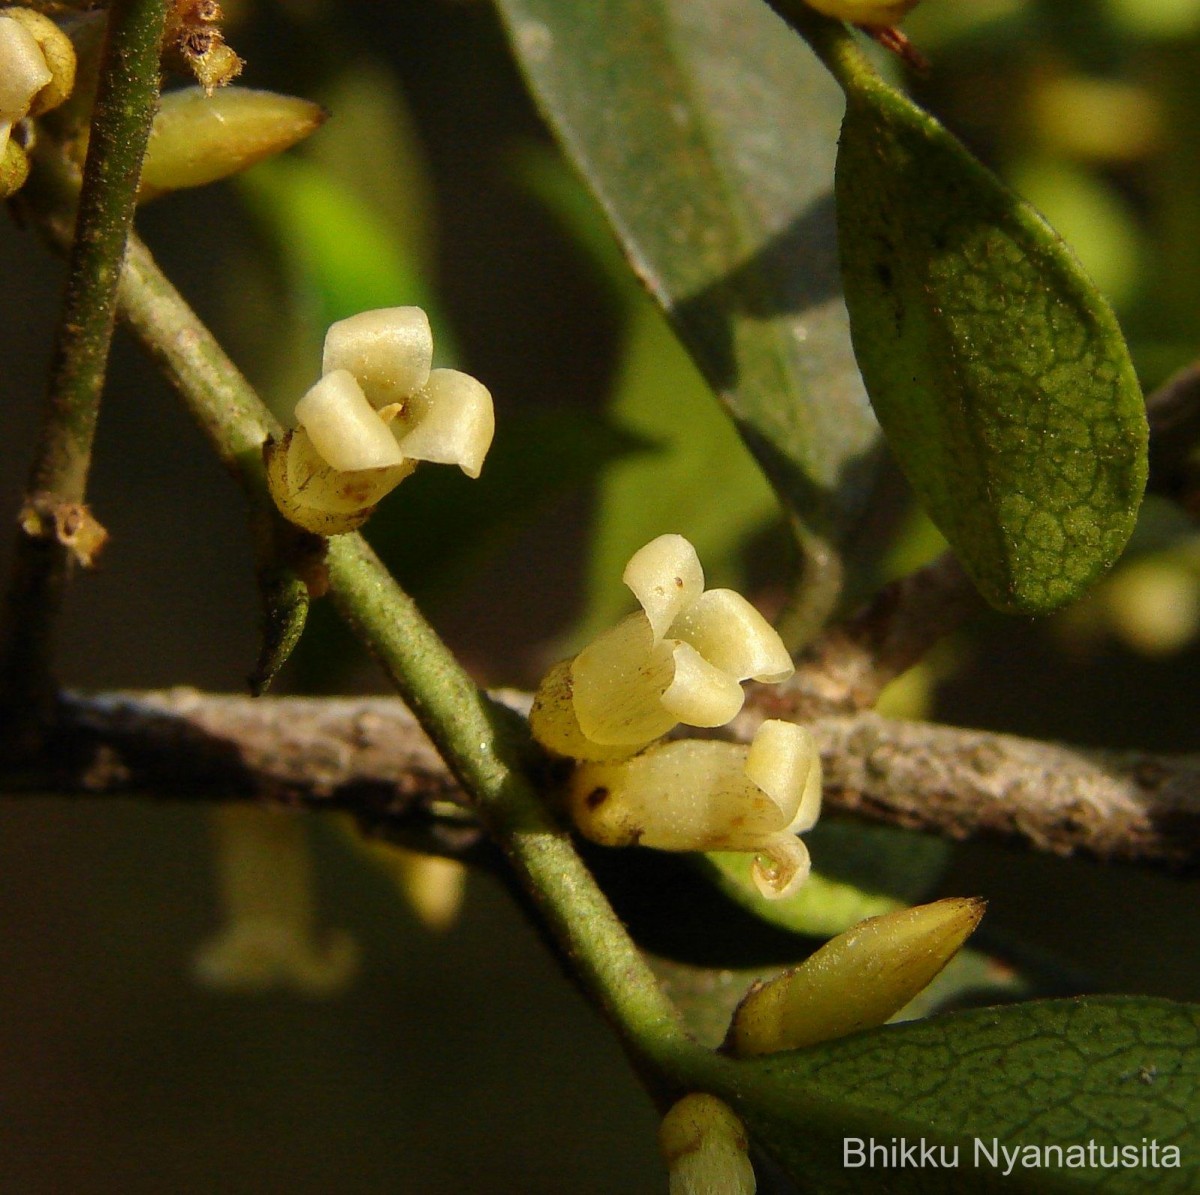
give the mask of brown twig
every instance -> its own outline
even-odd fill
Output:
[[[456,783],[404,705],[398,699],[252,699],[174,690],[162,693],[106,695],[65,700],[54,745],[18,775],[0,776],[0,790],[115,795],[143,794],[172,799],[216,801],[239,797],[350,811],[388,824],[440,821],[462,835],[466,808]],[[826,807],[886,823],[961,839],[979,837],[1007,839],[1041,851],[1187,871],[1200,867],[1200,757],[1090,751],[991,733],[858,714],[820,718],[812,724],[826,768]],[[509,692],[505,703],[520,708],[529,699]],[[476,844],[472,834],[460,838],[464,851]]]
[[[986,606],[953,554],[947,551],[929,564],[883,588],[857,615],[826,630],[799,659],[794,677],[783,685],[753,687],[747,704],[757,717],[781,717],[807,721],[820,716],[854,713],[872,707],[885,686],[925,656],[936,643]]]

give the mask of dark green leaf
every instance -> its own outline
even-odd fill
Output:
[[[1116,560],[1131,534],[1146,479],[1146,425],[1140,389],[1115,317],[1056,234],[928,115],[866,73],[850,82],[837,171],[838,216],[846,290],[856,351],[876,412],[902,468],[987,600],[1002,610],[1042,613],[1072,600]]]
[[[738,0],[604,0],[566,5],[557,0],[499,0],[518,56],[548,118],[611,220],[636,271],[669,314],[789,509],[820,536],[844,536],[861,510],[873,470],[876,433],[851,353],[835,255],[830,181],[840,101],[818,64],[765,6]]]
[[[717,1060],[689,1079],[731,1103],[753,1134],[804,1190],[825,1193],[866,1191],[919,1192],[1098,1190],[1117,1192],[1190,1192],[1200,1184],[1200,1007],[1159,1000],[1115,997],[1041,1002],[978,1010],[882,1028],[804,1050],[738,1062]],[[1157,1143],[1160,1161],[1169,1145],[1180,1151],[1180,1167],[1031,1169],[1019,1162],[1007,1177],[986,1162],[976,1171],[975,1140],[1008,1147],[1096,1145],[1136,1147]],[[846,1137],[959,1146],[959,1168],[846,1168],[843,1150]]]

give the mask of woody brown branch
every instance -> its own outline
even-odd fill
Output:
[[[401,701],[392,698],[254,699],[178,690],[65,698],[53,747],[16,775],[0,776],[0,790],[205,800],[246,799],[352,810],[374,820],[429,819],[439,809],[463,805],[465,800],[442,762]],[[812,724],[826,767],[826,808],[956,839],[1007,839],[1037,850],[1177,870],[1194,870],[1200,861],[1200,756],[1097,752],[979,731],[881,718],[871,713],[823,716]],[[504,700],[521,709],[529,698],[512,692]],[[739,728],[749,734],[755,718],[749,715]]]

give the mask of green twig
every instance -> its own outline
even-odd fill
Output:
[[[5,604],[0,643],[0,707],[9,722],[30,726],[43,719],[52,696],[50,649],[51,632],[65,585],[68,563],[63,527],[66,520],[87,517],[82,510],[101,393],[114,323],[121,264],[133,217],[141,165],[158,99],[160,50],[169,0],[113,0],[109,13],[65,295],[54,352],[44,420],[29,483],[24,533],[18,536],[12,580]]]
[[[584,987],[608,1015],[636,1061],[673,1074],[677,1062],[699,1049],[685,1037],[676,1011],[665,996],[565,833],[545,809],[526,772],[536,757],[523,721],[479,690],[361,537],[346,534],[330,540],[327,559],[331,589],[339,608],[386,670],[455,775],[473,799],[487,827],[505,853]],[[280,428],[213,337],[158,269],[146,247],[132,240],[120,291],[121,313],[177,389],[222,458],[256,502],[267,500],[261,454],[262,443]]]

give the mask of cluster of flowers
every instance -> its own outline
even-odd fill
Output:
[[[762,895],[775,899],[791,894],[806,880],[810,866],[808,851],[796,835],[814,826],[821,807],[821,764],[812,735],[806,728],[778,720],[765,720],[748,746],[713,740],[658,741],[678,724],[709,728],[725,726],[743,707],[742,681],[780,682],[793,674],[792,661],[776,631],[747,600],[729,589],[705,590],[703,570],[692,544],[672,533],[653,540],[632,556],[622,576],[642,607],[579,653],[551,670],[538,691],[529,719],[534,736],[552,752],[578,760],[568,784],[567,805],[574,824],[588,839],[608,845],[640,845],[678,851],[732,850],[755,853],[752,875]]]
[[[643,608],[546,675],[529,718],[535,737],[551,751],[578,761],[568,784],[567,806],[579,832],[599,843],[688,851],[729,850],[754,852],[753,878],[763,894],[776,899],[796,891],[810,872],[809,854],[797,834],[812,827],[820,811],[822,768],[810,731],[785,721],[766,720],[749,745],[705,740],[660,741],[679,723],[708,728],[724,726],[742,710],[744,681],[780,682],[793,674],[792,661],[777,633],[748,601],[729,589],[706,590],[702,567],[693,546],[680,535],[662,535],[633,555],[623,576]],[[458,371],[432,368],[433,338],[426,315],[417,307],[399,307],[362,313],[330,326],[324,345],[322,377],[295,405],[297,427],[267,449],[268,476],[275,502],[287,519],[319,535],[339,534],[361,525],[380,499],[424,461],[456,464],[469,476],[478,477],[494,433],[492,396],[480,382]]]
[[[680,723],[699,728],[724,727],[742,711],[745,680],[777,684],[792,675],[793,663],[777,632],[747,600],[729,589],[708,589],[695,548],[682,535],[662,535],[633,554],[622,576],[642,608],[546,674],[530,712],[531,731],[547,750],[575,761],[566,785],[566,807],[577,830],[595,842],[682,851],[734,850],[754,853],[751,875],[763,896],[777,899],[793,893],[809,875],[809,853],[797,835],[816,824],[821,804],[821,762],[809,730],[781,720],[764,720],[748,746],[712,739],[666,739]],[[322,377],[296,405],[296,428],[266,450],[271,488],[281,513],[300,526],[324,536],[351,530],[422,460],[456,464],[472,478],[479,474],[495,428],[491,396],[477,380],[453,370],[432,370],[432,336],[424,312],[407,306],[364,313],[333,325],[326,336]],[[923,988],[963,944],[984,911],[979,901],[951,899],[870,919],[839,935],[798,967],[750,988],[733,1016],[724,1049],[736,1058],[796,1049],[883,1023]],[[227,884],[236,924],[199,961],[210,982],[260,984],[282,975],[310,990],[340,983],[352,961],[344,949],[314,954],[309,947],[311,913],[298,884],[290,883],[285,899],[267,900],[243,867],[232,869]],[[756,1184],[744,1125],[720,1099],[699,1091],[681,1099],[664,1118],[659,1141],[670,1169],[671,1191],[686,1195],[718,1190],[752,1195]]]

